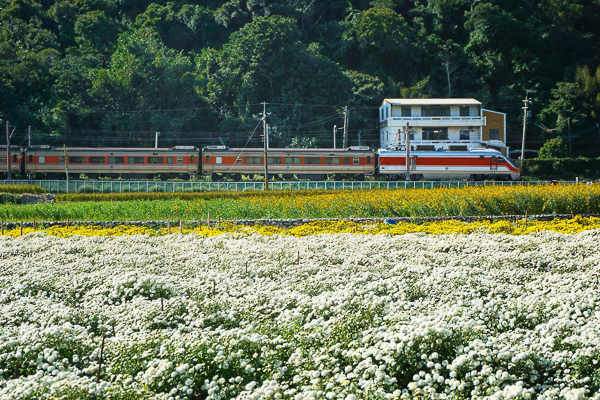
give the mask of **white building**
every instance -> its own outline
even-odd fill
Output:
[[[494,111],[483,109],[481,102],[474,99],[384,99],[379,110],[380,126],[380,148],[403,148],[405,143],[405,134],[408,128],[410,148],[414,150],[438,150],[459,151],[474,148],[490,148],[500,150],[503,154],[508,155],[508,149],[506,145],[506,114]]]

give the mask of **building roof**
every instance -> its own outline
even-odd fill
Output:
[[[469,98],[431,98],[427,99],[423,98],[417,98],[415,99],[384,99],[382,104],[386,102],[395,105],[450,105],[480,105],[483,104],[475,99]]]

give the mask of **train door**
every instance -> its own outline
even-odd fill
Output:
[[[497,156],[492,156],[490,159],[490,171],[497,171],[498,169],[498,163]]]

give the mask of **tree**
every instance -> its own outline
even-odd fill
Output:
[[[562,137],[560,136],[554,138],[548,139],[540,149],[538,154],[538,158],[542,159],[563,158],[567,156],[567,147]]]

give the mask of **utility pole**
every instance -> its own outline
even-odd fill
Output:
[[[29,126],[28,129],[28,148],[32,147],[31,146],[31,126]]]
[[[569,142],[569,158],[572,158],[572,154],[571,139],[571,130],[570,121],[570,117],[568,117],[568,122],[569,138],[568,136]]]
[[[263,111],[262,115],[264,140],[264,160],[265,182],[265,186],[264,190],[268,192],[268,164],[267,160],[268,156],[268,132],[266,120],[267,115],[266,110],[266,102],[263,102]]]
[[[69,193],[69,178],[68,165],[68,161],[67,150],[66,145],[63,145],[63,161],[64,159],[66,177],[67,191],[65,192]]]
[[[160,132],[157,131],[155,134],[155,148],[158,148],[158,137],[160,136]]]
[[[524,111],[523,128],[522,146],[521,157],[521,165],[524,159],[525,146],[526,128],[527,112],[528,108],[528,104],[531,100],[528,97],[528,92],[527,92],[524,100],[522,101],[526,104],[524,105],[526,106],[522,107]]]
[[[10,124],[8,120],[6,122],[6,130],[7,150],[7,180],[11,180],[12,179],[11,172],[11,167],[10,138],[11,137],[10,130]]]
[[[407,121],[405,132],[405,148],[406,170],[406,176],[405,180],[410,182],[410,149],[409,128],[409,124]]]
[[[359,129],[358,134],[358,145],[360,148],[361,144],[361,132]]]
[[[344,119],[343,138],[343,147],[345,150],[348,146],[348,108],[346,105],[344,108]]]
[[[336,149],[336,139],[337,125],[334,125],[333,130],[333,149]]]

